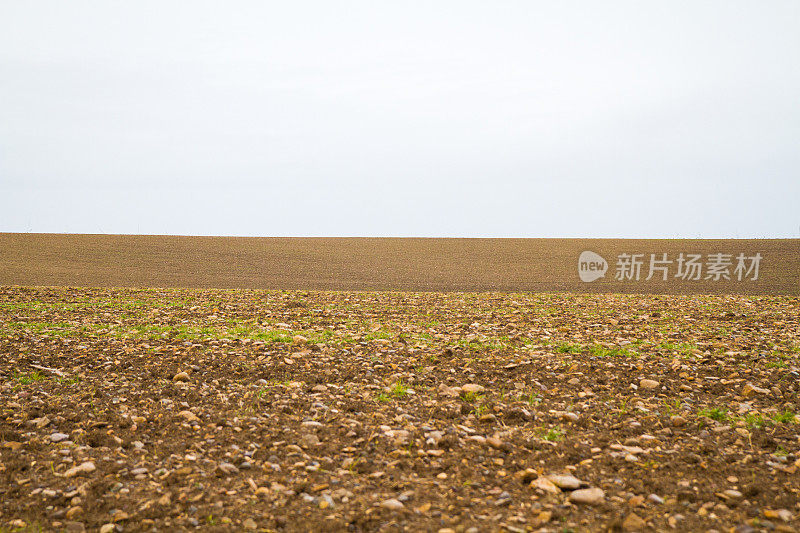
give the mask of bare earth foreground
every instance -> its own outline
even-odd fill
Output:
[[[0,288],[0,531],[179,531],[525,531],[674,530],[687,531],[800,531],[800,440],[799,436],[800,302],[796,297],[315,292],[243,290],[151,290],[7,288]]]

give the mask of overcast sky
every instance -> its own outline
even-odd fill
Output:
[[[800,230],[800,6],[798,0],[653,2],[411,1],[318,2],[22,1],[0,0],[0,231],[285,236],[635,237],[798,237]]]

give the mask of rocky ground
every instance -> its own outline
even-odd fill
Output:
[[[243,531],[714,531],[800,531],[800,339],[798,298],[511,294],[42,289],[0,287],[0,531]]]

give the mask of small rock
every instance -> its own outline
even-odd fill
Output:
[[[775,510],[767,509],[763,511],[763,513],[765,518],[774,519],[779,519],[783,521],[788,522],[792,520],[793,516],[791,512],[786,509]]]
[[[174,383],[175,382],[187,382],[191,379],[190,378],[187,372],[181,371],[176,374],[173,378]]]
[[[565,412],[561,414],[561,419],[564,420],[574,423],[578,422],[580,418],[579,415],[573,412]]]
[[[636,507],[640,506],[644,503],[645,499],[644,496],[640,495],[635,495],[628,500],[628,505],[632,507]]]
[[[69,521],[64,524],[64,530],[69,533],[81,533],[85,532],[85,527],[83,523],[74,521]]]
[[[527,468],[517,474],[520,478],[523,484],[528,484],[535,479],[538,478],[538,473],[535,469]]]
[[[115,530],[115,525],[112,523],[107,523],[100,527],[99,533],[113,533]]]
[[[743,386],[741,394],[746,398],[752,396],[756,394],[768,394],[770,391],[766,389],[758,387],[748,382]]]
[[[512,500],[510,493],[503,491],[494,503],[495,506],[499,507],[506,506],[511,504]]]
[[[659,387],[659,382],[654,380],[648,379],[642,379],[639,384],[640,388],[647,390],[651,390],[655,389]]]
[[[94,463],[90,461],[87,461],[66,471],[63,475],[68,478],[90,473],[96,470],[96,467]]]
[[[570,385],[579,385],[581,382],[580,378],[574,377],[567,381],[567,383]]]
[[[218,472],[223,475],[233,475],[239,473],[239,469],[234,465],[230,463],[226,462],[220,462],[217,467]]]
[[[294,335],[292,338],[293,343],[297,345],[304,345],[308,343],[308,339],[305,337],[301,335]]]
[[[662,504],[664,503],[664,499],[659,496],[655,494],[651,494],[648,496],[648,500],[654,503],[658,504]]]
[[[478,384],[466,384],[461,387],[462,392],[467,393],[480,393],[485,391],[485,387]]]
[[[183,410],[178,413],[178,415],[182,417],[188,422],[190,422],[199,421],[199,418],[192,412],[188,410]]]
[[[511,407],[504,412],[505,417],[512,420],[516,419],[529,420],[533,418],[532,413],[526,409],[519,407]]]
[[[630,513],[622,522],[622,527],[623,531],[627,531],[634,532],[643,530],[646,526],[646,522],[640,517],[634,513]]]
[[[670,418],[671,422],[674,427],[680,427],[685,426],[687,422],[685,418],[679,415],[675,415]]]
[[[405,508],[404,504],[397,499],[391,498],[384,501],[380,503],[380,506],[386,509],[397,511],[402,510]]]
[[[569,500],[574,503],[590,505],[597,505],[602,503],[605,498],[605,494],[603,490],[595,487],[596,488],[581,489],[573,491],[569,496]]]
[[[50,424],[51,420],[48,417],[44,416],[46,417],[42,417],[31,420],[31,422],[37,429],[41,429],[45,427]]]
[[[62,433],[57,432],[50,435],[50,441],[56,443],[61,442],[68,439],[69,435]]]
[[[303,435],[300,439],[300,445],[307,447],[314,447],[320,444],[320,440],[316,434],[311,433]]]
[[[72,520],[77,517],[83,513],[83,508],[80,506],[74,506],[69,509],[65,515],[67,519]]]
[[[553,482],[546,478],[538,478],[533,480],[530,484],[531,488],[542,490],[544,492],[554,494],[558,494],[562,492]]]
[[[452,387],[450,387],[443,383],[441,383],[438,388],[438,394],[451,397],[457,397],[459,394],[459,389]]]
[[[510,449],[509,444],[504,443],[501,439],[494,437],[486,437],[486,443],[493,448],[500,450],[506,450]]]
[[[175,475],[180,476],[185,476],[191,474],[193,470],[191,466],[184,466],[179,468],[178,468],[173,471]]]
[[[573,476],[569,475],[550,475],[546,477],[555,485],[561,489],[568,490],[574,490],[579,488],[582,482]]]
[[[740,491],[732,489],[728,489],[723,492],[724,495],[729,499],[736,500],[740,499],[744,496],[743,495]]]
[[[256,530],[258,526],[257,525],[255,521],[251,518],[248,518],[243,521],[242,525],[245,530]]]
[[[540,527],[545,524],[549,522],[552,518],[552,511],[540,511],[537,515],[534,520],[534,527]]]

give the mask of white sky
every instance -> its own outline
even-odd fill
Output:
[[[25,1],[0,0],[0,231],[288,236],[636,237],[797,237],[800,233],[800,2],[795,0],[650,2],[370,1],[315,2]]]

